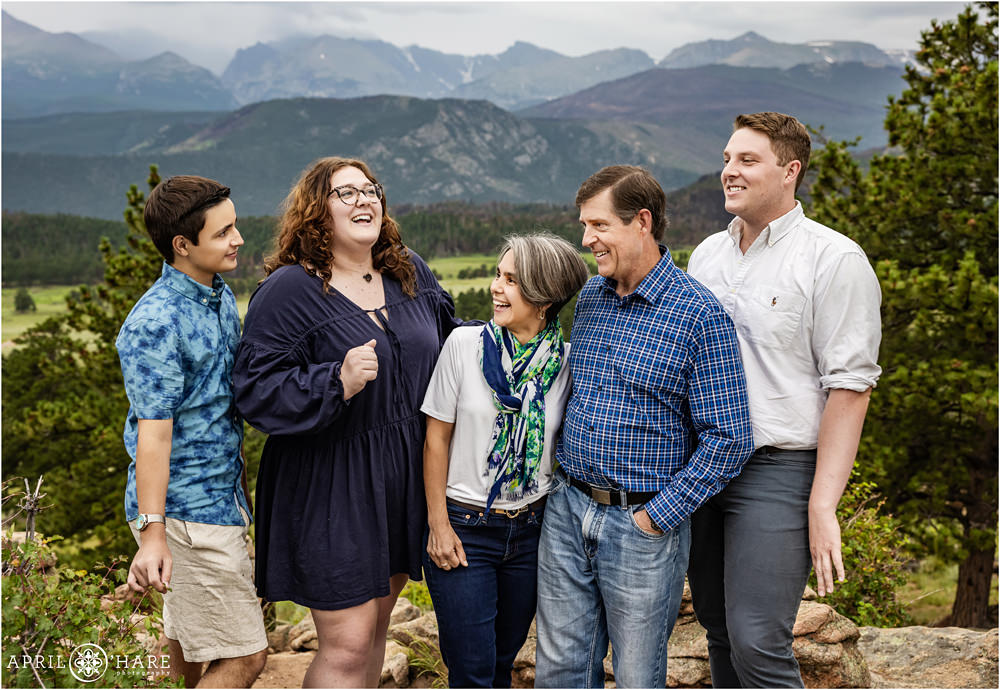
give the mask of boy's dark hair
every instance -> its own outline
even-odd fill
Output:
[[[172,243],[173,238],[180,234],[194,245],[198,245],[198,236],[205,223],[205,211],[231,196],[229,188],[212,179],[191,175],[177,175],[164,180],[153,189],[145,203],[143,217],[146,229],[157,249],[168,264],[173,264],[175,258]]]
[[[741,114],[736,117],[733,127],[734,131],[744,128],[748,128],[764,134],[769,138],[773,152],[777,158],[778,165],[783,166],[794,160],[800,160],[801,167],[796,179],[795,190],[799,189],[805,176],[811,154],[811,140],[807,128],[793,116],[775,112],[768,111],[751,114]]]
[[[662,240],[668,224],[665,192],[650,172],[641,167],[629,165],[615,165],[603,168],[591,176],[581,184],[574,203],[578,208],[584,203],[609,188],[616,215],[624,223],[630,223],[643,208],[650,211],[652,218],[651,234],[658,242]]]

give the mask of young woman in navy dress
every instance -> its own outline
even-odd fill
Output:
[[[377,687],[382,666],[388,621],[397,596],[409,578],[420,579],[426,509],[422,481],[423,415],[418,411],[443,342],[456,325],[453,303],[421,258],[403,246],[396,223],[388,216],[383,188],[363,161],[325,157],[307,168],[284,202],[276,254],[266,262],[267,277],[252,296],[233,373],[237,407],[250,424],[270,435],[264,448],[257,482],[256,581],[259,595],[270,601],[290,600],[312,609],[320,647],[304,678],[304,687]]]

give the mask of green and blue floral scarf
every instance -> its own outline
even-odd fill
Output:
[[[564,343],[558,318],[551,322],[523,347],[507,330],[490,321],[482,330],[480,360],[484,378],[491,389],[498,413],[494,425],[485,474],[494,478],[487,502],[487,511],[501,494],[505,500],[517,500],[537,490],[537,477],[543,453],[545,424],[545,395],[562,368],[564,356]]]

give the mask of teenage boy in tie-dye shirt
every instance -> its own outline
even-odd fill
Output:
[[[125,501],[126,515],[139,547],[129,571],[128,584],[138,592],[150,587],[164,593],[164,631],[169,643],[172,678],[184,677],[187,687],[250,687],[266,663],[267,640],[261,611],[251,579],[251,567],[245,543],[250,514],[241,449],[243,425],[234,405],[231,374],[240,328],[234,295],[218,274],[235,269],[241,239],[229,188],[207,178],[177,175],[156,186],[145,204],[144,220],[152,241],[165,259],[161,276],[129,312],[116,341],[130,407],[123,435],[131,459]]]

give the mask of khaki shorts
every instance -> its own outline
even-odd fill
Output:
[[[216,525],[185,521],[167,517],[166,522],[166,535],[173,562],[170,590],[164,596],[163,616],[165,636],[178,641],[187,662],[200,662],[248,656],[267,648],[268,644],[261,607],[252,581],[250,561],[245,542],[248,527]],[[137,542],[141,544],[141,535],[130,522],[130,527]]]

